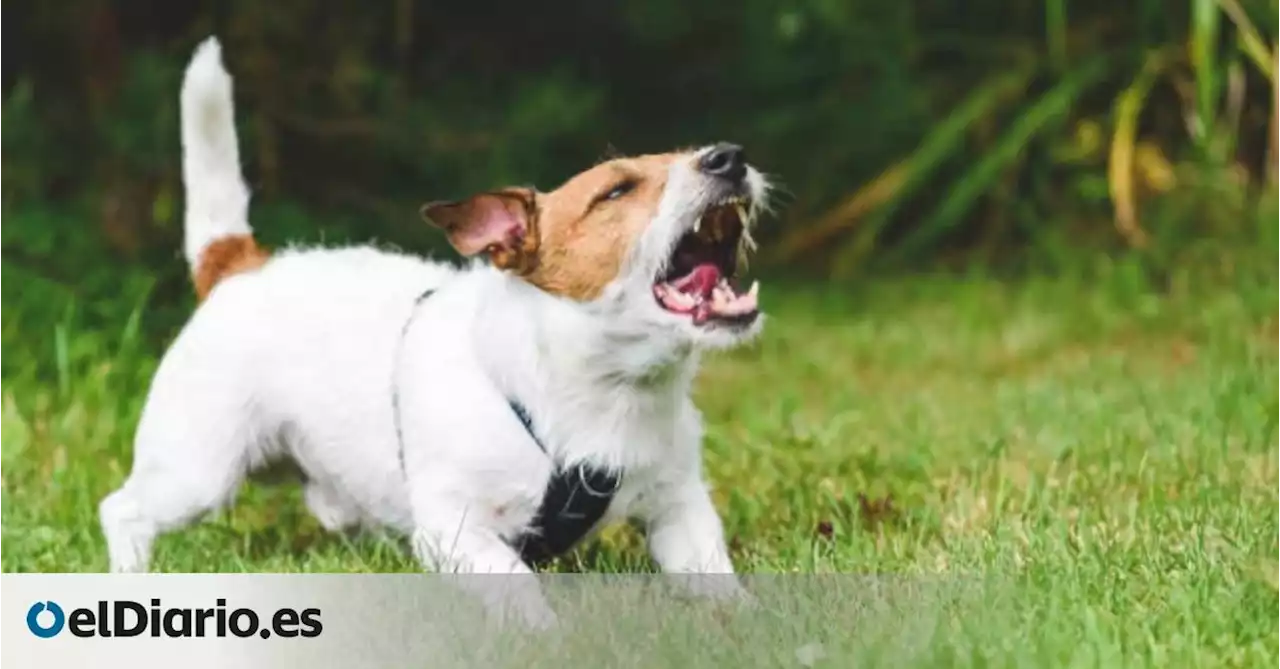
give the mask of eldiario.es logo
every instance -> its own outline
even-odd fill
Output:
[[[152,637],[185,638],[223,637],[230,636],[245,638],[255,636],[265,639],[275,636],[290,638],[298,637],[311,638],[319,636],[323,629],[318,608],[307,608],[300,611],[290,608],[277,609],[270,617],[267,625],[263,625],[258,613],[252,609],[238,608],[227,611],[225,598],[218,598],[213,608],[164,608],[159,599],[151,599],[149,608],[140,603],[128,600],[98,601],[94,608],[74,608],[67,614],[56,601],[35,602],[28,610],[26,621],[31,633],[40,638],[53,638],[66,629],[75,637],[136,637],[148,634]]]

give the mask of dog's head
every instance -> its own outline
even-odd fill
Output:
[[[526,188],[511,188],[478,194],[462,201],[424,204],[422,216],[445,231],[452,245],[465,257],[486,252],[495,266],[510,271],[541,290],[572,301],[592,313],[650,333],[671,335],[698,346],[716,348],[731,346],[758,334],[762,321],[757,302],[757,283],[745,290],[738,285],[738,274],[754,245],[749,231],[766,203],[768,188],[765,178],[748,164],[740,146],[720,144],[690,151],[608,160],[581,173],[547,194]]]

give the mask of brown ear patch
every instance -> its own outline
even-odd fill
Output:
[[[250,235],[230,235],[216,239],[204,248],[200,255],[198,264],[193,273],[193,280],[198,301],[203,301],[219,282],[232,275],[256,270],[266,264],[270,256],[269,252],[259,247]]]
[[[537,265],[537,253],[540,243],[536,195],[533,190],[525,188],[509,188],[478,194],[461,201],[439,201],[421,206],[420,213],[425,221],[442,229],[455,249],[463,256],[472,256],[482,252],[487,253],[495,266],[522,274],[532,270]]]

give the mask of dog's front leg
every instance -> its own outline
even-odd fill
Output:
[[[727,600],[751,601],[751,597],[740,584],[729,557],[721,522],[705,485],[696,474],[691,474],[686,481],[661,492],[653,504],[650,516],[647,520],[647,536],[650,553],[661,569],[679,587],[688,594]]]
[[[501,622],[509,621],[536,630],[552,628],[559,622],[544,597],[538,578],[503,536],[499,501],[494,491],[508,485],[540,487],[531,482],[537,475],[525,476],[544,460],[544,456],[503,395],[466,358],[447,358],[450,344],[419,340],[415,346],[406,346],[400,377],[413,381],[401,387],[401,406],[413,408],[403,411],[402,465],[407,484],[413,528],[412,539],[414,553],[424,568],[450,575],[449,580],[479,597],[490,613]]]
[[[546,601],[536,575],[522,560],[517,552],[477,518],[470,519],[464,510],[449,511],[447,506],[436,505],[415,514],[416,527],[413,539],[415,554],[426,568],[447,574],[464,590],[478,597],[492,616],[501,624],[512,621],[534,630],[552,629],[559,621]]]

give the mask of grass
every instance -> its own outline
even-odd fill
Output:
[[[741,570],[768,573],[856,572],[924,579],[999,579],[1002,597],[961,606],[917,608],[838,631],[845,644],[897,630],[904,616],[942,620],[947,631],[897,641],[918,646],[908,661],[856,644],[847,651],[861,663],[1027,666],[1274,666],[1277,661],[1277,290],[1274,269],[1265,276],[1210,282],[1174,277],[1159,291],[1120,280],[919,278],[866,285],[854,293],[800,286],[765,287],[764,300],[772,318],[759,345],[709,361],[697,391],[707,422],[707,468]],[[114,337],[64,324],[53,331],[14,333],[15,311],[6,310],[6,352],[18,335],[49,359],[7,363],[3,392],[3,569],[7,572],[101,571],[106,565],[95,505],[128,471],[131,434],[158,348],[140,343],[133,324]],[[291,486],[250,486],[234,510],[158,541],[155,568],[171,572],[412,572],[414,565],[394,538],[328,536],[309,518]],[[558,566],[558,570],[650,571],[638,534],[621,526]],[[745,648],[792,633],[781,628],[747,627],[765,633],[690,649]],[[800,636],[831,626],[833,618],[810,617]],[[663,639],[681,637],[681,627],[666,624]],[[858,597],[859,588],[847,588],[843,605]]]

